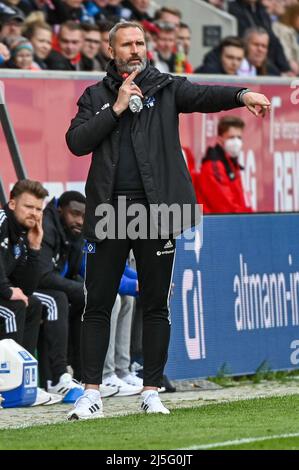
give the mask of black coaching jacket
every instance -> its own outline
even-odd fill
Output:
[[[242,106],[237,100],[237,94],[242,88],[219,86],[193,85],[186,78],[158,72],[160,71],[149,65],[142,81],[138,85],[144,94],[144,109],[134,115],[131,130],[131,138],[148,202],[152,204],[177,204],[182,208],[184,204],[196,205],[196,199],[190,175],[182,154],[179,136],[179,114],[198,112],[206,113],[223,111]],[[117,98],[119,83],[115,81],[112,71],[115,67],[113,61],[108,66],[107,75],[103,81],[87,88],[77,103],[79,108],[66,134],[66,140],[69,148],[77,157],[92,153],[92,160],[86,185],[87,200],[84,227],[84,234],[87,239],[97,241],[95,234],[95,226],[99,219],[95,214],[97,205],[110,202],[113,195],[114,183],[119,154],[119,120],[111,109]],[[193,218],[188,226],[194,225]]]
[[[36,288],[40,277],[40,250],[32,250],[29,246],[27,238],[27,230],[18,223],[14,216],[14,213],[5,205],[4,210],[0,210],[0,297],[9,300],[12,294],[11,287],[20,287],[26,295],[31,295]]]

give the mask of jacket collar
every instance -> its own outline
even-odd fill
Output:
[[[9,207],[7,203],[4,207],[5,212],[8,220],[9,233],[9,237],[12,243],[12,244],[16,244],[19,240],[21,236],[26,236],[28,231],[25,227],[18,222],[13,212]]]
[[[134,81],[140,88],[144,94],[150,95],[154,94],[159,84],[159,89],[171,83],[170,76],[169,74],[161,73],[154,67],[148,63],[144,71],[137,75]],[[118,74],[115,64],[114,59],[108,63],[106,78],[104,76],[103,82],[106,87],[116,94],[124,79]]]

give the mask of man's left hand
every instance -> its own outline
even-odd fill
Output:
[[[242,98],[245,105],[250,112],[256,116],[260,116],[264,117],[267,111],[270,111],[271,107],[271,103],[270,102],[265,95],[258,93],[252,92],[248,92],[244,94]]]
[[[27,236],[30,248],[36,250],[40,250],[43,237],[42,218],[41,216],[40,219],[36,221],[36,222],[35,226],[30,229],[29,230]]]

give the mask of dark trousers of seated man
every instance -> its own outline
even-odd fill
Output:
[[[12,339],[22,346],[35,357],[38,338],[41,323],[42,313],[42,305],[38,298],[34,296],[28,296],[28,308],[22,300],[5,300],[0,298],[0,340],[7,339]]]
[[[38,341],[39,373],[40,383],[45,389],[48,381],[52,381],[52,385],[56,385],[61,377],[67,370],[67,365],[70,363],[74,371],[74,377],[79,381],[81,377],[80,356],[80,342],[81,316],[83,312],[84,302],[83,283],[82,286],[77,285],[79,290],[66,293],[58,290],[46,289],[39,290],[35,293],[41,301],[44,307],[43,314],[43,320]],[[71,343],[73,353],[71,362],[69,361],[68,352],[69,343]]]

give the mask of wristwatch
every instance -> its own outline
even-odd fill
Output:
[[[244,104],[243,97],[246,93],[251,92],[252,91],[248,88],[245,88],[241,90],[237,93],[236,98],[237,102],[240,104]]]

